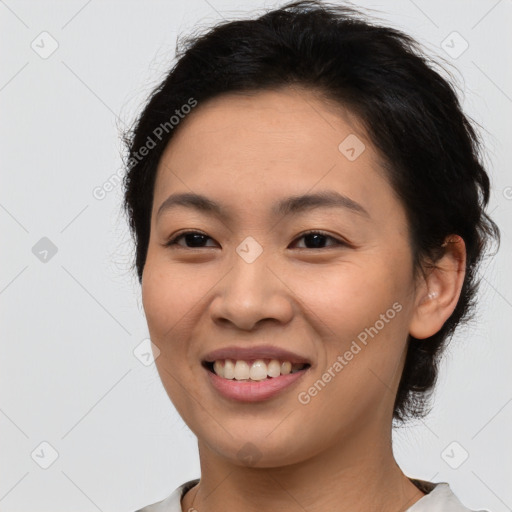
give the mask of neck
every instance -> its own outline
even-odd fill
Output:
[[[309,512],[346,511],[354,512],[372,510],[383,512],[404,512],[424,495],[401,471],[392,455],[391,432],[385,438],[370,429],[366,432],[360,432],[349,440],[338,444],[298,463],[280,467],[251,467],[241,466],[219,456],[203,443],[199,442],[199,451],[201,466],[201,481],[185,495],[182,501],[182,510],[196,509],[201,512],[218,512],[228,510],[238,510],[242,512],[258,512],[265,510],[296,511],[302,509]]]

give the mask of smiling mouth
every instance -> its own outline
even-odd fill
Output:
[[[273,379],[285,375],[296,373],[308,369],[311,365],[308,363],[292,363],[289,361],[281,361],[277,359],[234,360],[230,359],[222,359],[214,361],[203,361],[202,366],[212,373],[224,379],[229,380],[252,382]]]

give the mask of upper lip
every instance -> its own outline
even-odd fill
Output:
[[[235,346],[220,348],[208,353],[203,357],[203,361],[210,362],[227,359],[238,360],[273,359],[281,361],[288,361],[292,363],[303,363],[312,364],[308,358],[285,349],[269,345],[258,345],[260,346],[245,347]]]

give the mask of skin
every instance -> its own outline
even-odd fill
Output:
[[[202,481],[183,496],[182,510],[192,507],[200,512],[281,510],[286,511],[403,511],[424,496],[401,471],[392,454],[391,435],[393,405],[403,365],[408,334],[424,339],[438,331],[456,306],[464,276],[465,255],[463,239],[452,237],[438,266],[426,278],[414,276],[406,212],[388,182],[376,151],[355,117],[305,89],[285,88],[274,91],[224,95],[198,105],[179,127],[161,159],[156,178],[148,252],[142,280],[142,298],[151,338],[160,351],[155,361],[163,385],[180,415],[198,438]],[[307,356],[313,365],[299,381],[272,399],[243,404],[222,397],[212,388],[200,363],[203,355],[221,346],[271,344]],[[274,202],[289,196],[321,191],[335,190],[363,206],[368,216],[343,208],[320,208],[277,218],[270,212]],[[403,307],[306,406],[297,401],[299,392],[308,390],[366,328],[372,326],[397,302]],[[171,193],[196,192],[219,202],[232,217],[221,219],[189,208],[177,207],[157,217],[157,209]],[[264,251],[253,263],[247,263],[235,250],[248,235],[256,239]],[[351,133],[365,144],[365,150],[352,162],[337,147]],[[203,232],[202,247],[191,248],[184,237],[171,247],[164,246],[172,235],[191,230]],[[335,239],[321,238],[322,248],[301,237],[304,231],[320,229]],[[249,441],[253,446],[253,461],[243,460],[236,455]]]

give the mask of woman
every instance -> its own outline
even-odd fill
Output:
[[[151,339],[158,352],[156,363],[161,380],[176,409],[197,437],[202,478],[184,483],[164,500],[141,511],[299,510],[322,511],[467,511],[447,484],[409,479],[396,464],[391,447],[392,422],[425,415],[442,350],[457,325],[467,319],[476,289],[476,272],[486,244],[500,232],[485,212],[489,197],[489,178],[479,158],[479,141],[450,84],[433,69],[408,35],[367,21],[354,9],[313,2],[294,2],[254,20],[226,22],[187,43],[172,70],[151,97],[126,141],[129,151],[125,184],[125,205],[136,246],[136,267]]]

